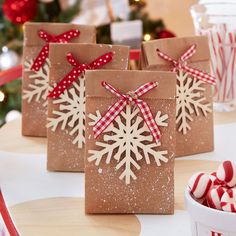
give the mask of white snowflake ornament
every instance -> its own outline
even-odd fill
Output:
[[[130,184],[131,180],[136,180],[137,178],[135,171],[142,169],[138,162],[144,158],[146,164],[151,164],[151,158],[153,158],[157,166],[161,166],[162,162],[168,163],[168,158],[165,156],[168,154],[166,150],[162,151],[158,150],[161,145],[160,141],[157,145],[146,124],[143,119],[139,114],[139,109],[133,108],[129,104],[126,107],[107,128],[104,132],[103,138],[103,142],[96,141],[96,145],[100,148],[97,150],[89,150],[88,162],[93,162],[93,160],[98,167],[103,160],[107,165],[113,160],[117,163],[116,170],[123,170],[119,177],[120,180],[124,180],[126,184]],[[157,112],[155,119],[158,126],[167,127],[167,123],[168,115],[161,115],[161,112]],[[93,121],[88,124],[92,127],[101,117],[100,111],[96,111],[96,115],[90,114],[87,116]]]
[[[31,79],[32,79],[32,83],[29,84],[28,89],[23,90],[23,94],[22,98],[26,100],[29,103],[34,100],[34,101],[38,102],[42,100],[44,101],[43,105],[44,107],[47,106],[47,99],[49,88],[49,81],[48,77],[49,73],[49,69],[50,63],[48,59],[46,59],[46,61],[44,65],[37,71],[33,73],[28,77]],[[27,71],[31,71],[31,67],[33,64],[33,60],[29,61],[31,62],[26,61],[24,65],[25,66],[24,70]]]
[[[52,131],[55,131],[59,126],[63,130],[68,130],[68,127],[72,129],[69,130],[69,135],[74,136],[75,133],[76,135],[73,140],[73,144],[76,144],[81,150],[85,142],[85,80],[83,75],[78,78],[78,82],[74,82],[71,88],[67,89],[61,94],[59,98],[53,100],[53,104],[59,104],[59,110],[53,110],[52,114],[55,116],[51,117],[48,117],[48,121],[47,128],[51,128]]]
[[[178,126],[178,131],[183,133],[185,135],[191,128],[189,122],[193,121],[193,116],[194,114],[198,116],[199,116],[201,111],[204,116],[207,116],[208,113],[212,112],[211,105],[210,103],[205,103],[206,99],[202,93],[206,90],[205,89],[202,85],[206,83],[204,81],[195,78],[191,78],[188,74],[180,70],[177,75],[177,96],[176,119],[176,123]]]

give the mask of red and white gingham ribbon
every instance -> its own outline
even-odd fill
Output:
[[[31,69],[31,70],[35,71],[39,71],[39,69],[43,66],[45,62],[48,57],[49,53],[49,43],[66,43],[72,39],[79,36],[80,35],[80,31],[78,30],[70,30],[59,35],[54,35],[50,34],[43,30],[39,30],[38,35],[41,38],[47,42],[47,44],[43,47],[38,55],[34,61],[32,66]]]
[[[143,85],[138,88],[134,91],[131,91],[126,94],[122,94],[119,90],[116,89],[111,85],[103,81],[101,85],[119,98],[119,100],[110,107],[105,115],[94,125],[93,129],[94,133],[94,137],[97,138],[110,124],[121,112],[128,104],[134,104],[138,107],[140,111],[143,116],[144,120],[148,127],[156,143],[160,140],[160,130],[157,124],[147,103],[139,98],[141,96],[158,86],[157,82],[150,82]]]
[[[113,56],[113,54],[112,52],[108,52],[97,58],[92,62],[88,64],[81,64],[78,62],[76,60],[72,54],[73,53],[68,53],[67,55],[67,59],[70,64],[74,67],[57,85],[51,92],[48,96],[50,98],[56,98],[60,96],[67,88],[71,86],[71,85],[81,74],[85,72],[85,70],[92,70],[97,69],[108,63],[112,60]]]
[[[177,61],[166,54],[157,49],[157,52],[158,56],[165,60],[170,62],[172,63],[174,68],[171,70],[174,72],[176,72],[180,70],[187,72],[194,77],[210,84],[214,85],[216,84],[216,80],[215,77],[207,73],[202,71],[195,68],[192,68],[186,65],[186,61],[193,56],[196,52],[196,44],[193,44]]]

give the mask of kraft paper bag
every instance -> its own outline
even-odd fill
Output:
[[[86,80],[83,73],[78,77],[77,75],[75,82],[69,86],[57,99],[51,98],[48,99],[48,120],[47,124],[48,130],[48,142],[47,169],[51,171],[84,171],[85,145],[85,98],[86,90],[85,86]],[[61,81],[72,71],[72,76],[74,76],[73,71],[77,69],[71,65],[67,59],[68,54],[72,53],[76,61],[82,65],[85,64],[91,64],[96,59],[102,56],[102,55],[111,53],[113,55],[111,61],[97,69],[120,69],[124,70],[128,68],[129,54],[129,48],[125,46],[117,46],[97,44],[51,44],[49,58],[51,62],[49,81],[50,87],[53,87]],[[101,63],[99,58],[97,64]],[[94,82],[95,84],[96,79],[95,77]]]
[[[86,213],[131,213],[173,214],[174,210],[174,177],[175,137],[175,74],[168,72],[102,70],[98,71],[86,71],[86,148],[85,171],[85,205]],[[132,102],[125,106],[121,112],[98,137],[94,136],[94,128],[97,123],[106,113],[109,109],[113,110],[113,104],[119,101],[119,97],[104,88],[101,83],[108,83],[125,95],[135,96],[134,91],[142,85],[151,82],[157,83],[157,87],[149,91],[138,98],[147,103],[160,130],[161,136],[159,141],[155,142],[138,107]]]
[[[96,30],[94,26],[89,26],[73,24],[55,23],[26,23],[24,26],[24,39],[23,60],[23,64],[22,97],[22,135],[40,137],[46,137],[46,128],[47,106],[48,82],[48,76],[50,64],[50,61],[47,57],[45,63],[36,71],[32,70],[33,63],[45,45],[47,44],[46,39],[43,39],[39,36],[41,31],[45,32],[49,37],[53,35],[57,36],[63,33],[73,30],[77,30],[79,33],[75,36],[72,32],[68,34],[66,40],[73,43],[81,43],[85,42],[90,43],[96,43]],[[63,39],[61,43],[64,43]],[[43,53],[42,57],[45,56]]]
[[[196,78],[184,71],[176,71],[176,88],[177,92],[176,97],[177,104],[176,113],[176,157],[213,151],[214,147],[213,126],[213,115],[212,102],[213,98],[212,89],[212,85]],[[167,71],[172,70],[174,66],[172,62],[165,60],[159,56],[156,51],[163,52],[172,58],[178,61],[183,54],[194,44],[196,48],[196,51],[194,55],[182,63],[189,67],[198,69],[205,73],[210,73],[210,56],[207,37],[196,36],[194,37],[176,38],[155,40],[143,43],[142,48],[140,64],[140,68],[144,70]]]

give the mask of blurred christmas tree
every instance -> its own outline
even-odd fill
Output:
[[[81,3],[92,4],[86,0],[7,0],[0,0],[0,71],[8,69],[18,64],[19,64],[22,52],[23,32],[23,23],[27,21],[46,22],[70,22],[79,14]],[[142,21],[143,33],[142,40],[148,40],[169,37],[173,37],[174,34],[166,30],[162,20],[152,20],[145,10],[146,0],[122,0],[128,7],[129,16],[125,19],[122,19],[113,15],[112,10],[112,4],[122,3],[121,2],[110,0],[94,0],[93,3],[98,6],[106,4],[108,6],[104,13],[110,17],[109,23],[97,25],[97,43],[112,43],[110,30],[111,22],[118,22],[124,20],[127,22],[132,21],[137,19]],[[12,110],[21,110],[21,80],[19,79],[0,87],[0,126],[4,121],[5,117],[8,112]],[[91,15],[94,15],[94,9],[88,8],[86,14],[91,10]],[[95,23],[87,21],[86,19],[85,24],[90,24]],[[124,9],[120,9],[124,14]],[[101,14],[100,9],[97,13]],[[80,18],[80,14],[77,18]]]
[[[146,4],[146,0],[129,0],[130,12],[127,20],[130,21],[136,20],[140,20],[142,21],[143,33],[143,39],[141,39],[145,41],[162,38],[175,37],[175,34],[170,31],[167,30],[162,19],[153,20],[146,11],[145,8]],[[100,43],[112,43],[111,36],[110,28],[110,24],[105,24],[107,25],[102,25],[98,27],[97,28],[97,42]],[[111,21],[123,21],[119,17],[117,18],[113,15],[113,11],[111,7],[111,9],[107,11],[109,12]]]
[[[41,1],[33,0],[0,0],[0,71],[8,69],[18,64],[20,60],[22,53],[23,29],[23,23],[27,21],[48,22],[71,22],[74,16],[79,13],[80,0],[74,0],[74,4],[66,6],[65,1],[53,0],[39,0]],[[0,125],[3,123],[6,115],[10,110],[21,110],[21,80],[17,79],[0,87]]]

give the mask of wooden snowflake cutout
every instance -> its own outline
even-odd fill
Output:
[[[188,73],[184,73],[183,71],[179,71],[178,75],[177,76],[177,97],[176,118],[176,122],[178,131],[184,133],[182,134],[187,134],[188,131],[191,130],[191,126],[190,126],[189,122],[193,121],[193,114],[200,116],[200,110],[205,117],[210,112],[212,112],[210,103],[206,103],[206,98],[202,95],[205,90],[205,88],[201,86],[205,83],[204,82],[198,79],[189,77]]]
[[[73,135],[76,134],[76,136],[73,140],[73,144],[77,144],[78,148],[82,148],[85,142],[85,80],[83,76],[78,78],[78,82],[74,82],[72,88],[66,90],[61,94],[59,98],[53,100],[53,104],[59,104],[59,110],[53,110],[53,117],[48,117],[48,121],[47,128],[51,128],[52,131],[55,131],[59,125],[62,130],[69,130],[69,135]]]
[[[116,169],[122,172],[119,177],[120,180],[124,180],[126,185],[131,183],[131,179],[136,180],[135,170],[140,170],[141,168],[138,161],[144,159],[147,165],[151,163],[151,158],[153,158],[157,166],[161,166],[162,162],[168,163],[168,158],[164,155],[167,155],[167,150],[159,151],[158,149],[161,145],[161,143],[155,143],[152,135],[143,119],[139,114],[139,109],[135,108],[132,109],[130,105],[128,105],[125,110],[121,112],[119,116],[108,126],[104,133],[103,138],[104,142],[96,142],[96,146],[98,146],[100,150],[89,150],[89,154],[88,161],[91,162],[95,161],[95,165],[99,166],[103,159],[107,165],[113,160],[117,162]],[[155,119],[158,125],[164,127],[168,125],[167,123],[168,115],[161,115],[161,112],[157,112]],[[87,116],[93,121],[88,124],[92,127],[101,117],[100,111],[96,111],[96,115],[90,114]]]
[[[47,99],[49,88],[48,82],[49,82],[48,76],[49,72],[49,68],[50,64],[48,59],[46,59],[46,61],[43,67],[41,67],[39,71],[35,72],[28,77],[31,79],[32,79],[32,83],[30,83],[27,90],[23,90],[23,99],[26,99],[29,104],[32,100],[39,102],[42,98],[44,102],[43,105],[44,107],[47,106]],[[25,65],[25,71],[31,71],[31,66],[33,65],[33,61],[27,62],[26,60]]]

